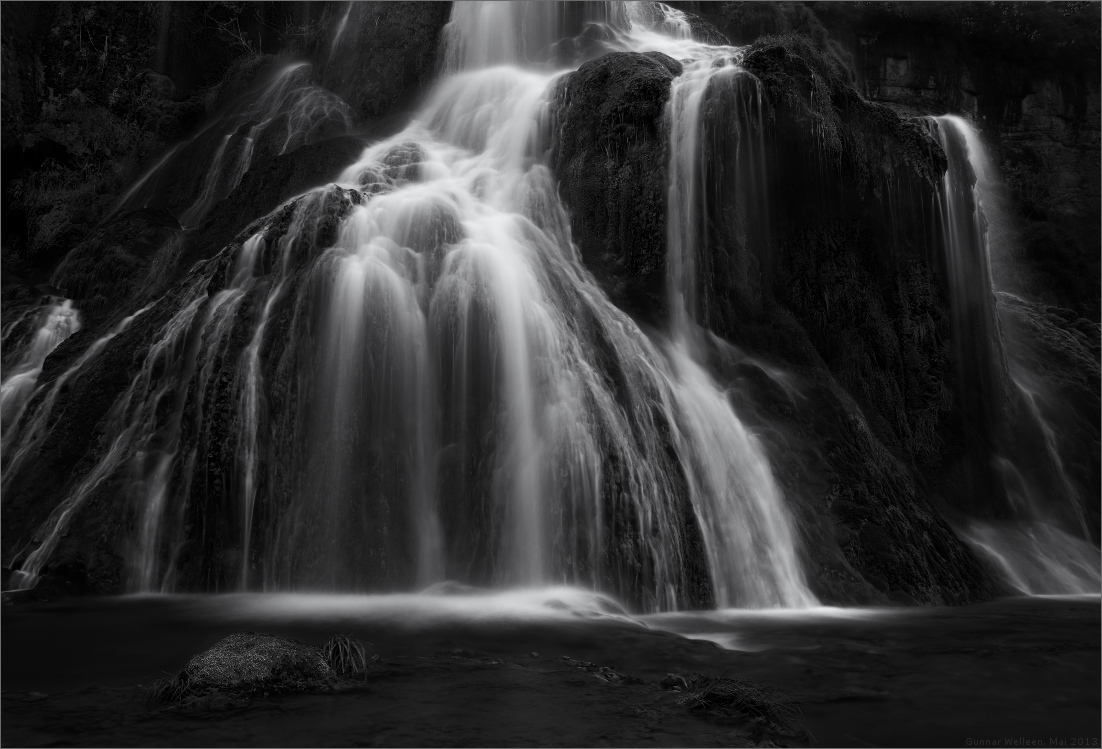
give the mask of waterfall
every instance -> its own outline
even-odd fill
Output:
[[[445,69],[452,72],[477,69],[500,65],[520,65],[530,67],[548,67],[576,64],[581,48],[585,46],[584,31],[597,29],[597,49],[606,49],[605,43],[614,41],[630,25],[624,8],[632,3],[602,2],[544,2],[532,3],[507,1],[502,3],[462,2],[454,4],[450,21],[446,28]]]
[[[252,236],[193,268],[186,281],[156,302],[166,315],[129,386],[113,406],[104,427],[104,450],[46,521],[13,579],[23,589],[34,585],[75,513],[111,479],[119,480],[138,517],[128,576],[133,590],[397,590],[452,579],[479,585],[522,586],[564,583],[597,588],[648,611],[710,605],[760,607],[813,605],[800,568],[792,522],[763,449],[704,365],[696,309],[699,244],[694,226],[708,208],[702,184],[701,108],[710,88],[747,84],[735,49],[693,42],[684,16],[659,4],[456,3],[446,35],[446,72],[406,130],[371,146],[332,184],[298,196],[252,226]],[[669,51],[690,59],[670,98],[669,329],[650,336],[611,303],[582,263],[545,157],[551,120],[549,93],[557,77],[592,51],[595,47]],[[192,226],[242,173],[264,119],[234,115],[207,128],[210,163],[196,192],[179,206]],[[124,206],[167,177],[186,144],[132,189]]]
[[[1004,426],[1008,383],[1007,367],[995,306],[986,236],[986,221],[981,207],[972,160],[976,152],[975,141],[969,142],[967,125],[960,117],[944,116],[928,120],[947,157],[948,167],[940,186],[938,212],[949,282],[950,313],[958,372],[958,402],[972,439],[988,451],[997,451],[1000,430]],[[989,487],[998,480],[990,475],[982,481],[988,485],[975,491],[998,492]],[[987,505],[997,505],[999,501],[992,498]]]
[[[1096,593],[1102,590],[1099,550],[1089,542],[1090,535],[1077,492],[1063,465],[1052,426],[1047,422],[1039,403],[1047,398],[1042,387],[1022,365],[1004,354],[1004,338],[996,300],[997,289],[992,279],[992,236],[988,223],[995,218],[1000,241],[1009,241],[999,207],[997,174],[974,127],[958,116],[942,116],[928,119],[950,162],[940,193],[940,219],[946,255],[964,419],[990,450],[1006,495],[1010,519],[971,522],[961,535],[997,566],[1013,589],[1025,594]],[[1023,420],[1042,435],[1043,454],[1024,454],[999,433],[1008,424],[1003,400],[1014,396],[1021,405]],[[1005,339],[1005,345],[1028,346],[1028,342]],[[1046,464],[1047,469],[1038,478],[1034,464]]]

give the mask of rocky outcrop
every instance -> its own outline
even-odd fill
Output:
[[[828,59],[798,36],[762,40],[747,55],[743,65],[757,76],[768,111],[756,122],[753,110],[732,111],[747,130],[763,129],[767,163],[756,171],[722,169],[723,163],[734,163],[741,153],[716,150],[705,183],[713,186],[712,205],[737,205],[742,211],[717,217],[703,237],[703,252],[711,257],[704,322],[726,338],[756,351],[780,350],[776,340],[754,334],[755,325],[774,314],[778,305],[793,314],[832,373],[865,409],[871,429],[896,454],[908,461],[937,454],[936,435],[941,429],[952,378],[942,348],[949,332],[945,282],[935,271],[941,249],[924,228],[934,218],[923,208],[946,165],[939,147],[924,131],[885,108],[862,100]],[[756,224],[755,234],[747,235],[746,224]],[[743,218],[752,214],[763,217],[752,223]]]
[[[962,601],[991,592],[983,572],[926,498],[939,492],[948,507],[984,507],[977,498],[1000,489],[983,478],[988,454],[966,440],[965,411],[955,395],[956,370],[952,359],[948,279],[943,266],[944,249],[927,228],[937,222],[927,206],[947,165],[939,147],[916,123],[858,95],[839,61],[798,35],[760,39],[746,56],[744,66],[758,77],[770,107],[766,136],[770,153],[768,214],[775,232],[740,246],[737,220],[712,232],[712,254],[734,254],[730,268],[755,248],[754,273],[714,278],[716,301],[709,310],[716,330],[756,352],[779,354],[792,364],[794,343],[779,344],[775,336],[754,331],[788,312],[795,317],[817,356],[803,359],[802,365],[828,370],[810,378],[835,380],[852,399],[824,387],[812,401],[837,412],[807,430],[825,441],[831,459],[819,469],[837,480],[826,496],[847,559],[876,589],[922,600]],[[727,182],[717,182],[717,205],[753,188],[735,175]],[[745,294],[743,278],[761,285]]]
[[[555,92],[555,122],[552,135],[551,164],[560,184],[560,194],[570,211],[572,232],[585,261],[616,305],[653,324],[663,319],[665,306],[665,273],[666,135],[661,120],[673,77],[682,73],[680,64],[662,54],[611,53],[581,66],[577,71],[563,78]]]

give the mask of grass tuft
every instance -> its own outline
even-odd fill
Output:
[[[346,635],[333,635],[322,647],[322,652],[329,666],[340,675],[347,676],[361,674],[366,678],[368,659],[367,651],[363,642],[352,638]]]
[[[180,701],[191,694],[191,680],[186,671],[182,671],[175,675],[166,674],[166,676],[152,682],[147,689],[146,696],[148,703],[171,703]]]
[[[705,711],[729,717],[747,718],[787,733],[802,733],[804,729],[800,721],[801,713],[797,703],[785,692],[779,688],[727,677],[726,673],[718,678],[700,677],[692,680],[692,690],[677,699],[676,703],[694,711]]]

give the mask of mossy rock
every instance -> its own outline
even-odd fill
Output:
[[[172,701],[218,692],[240,695],[259,693],[286,692],[329,691],[339,686],[339,678],[331,668],[320,650],[297,641],[266,634],[246,632],[231,634],[191,660],[172,680],[154,685],[152,697]]]

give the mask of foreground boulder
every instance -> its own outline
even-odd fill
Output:
[[[327,662],[321,650],[296,641],[271,635],[247,632],[233,634],[221,640],[206,651],[192,658],[184,668],[172,678],[159,681],[152,686],[150,696],[153,700],[171,702],[218,692],[242,696],[258,693],[314,691],[328,691],[339,685],[338,676]]]

